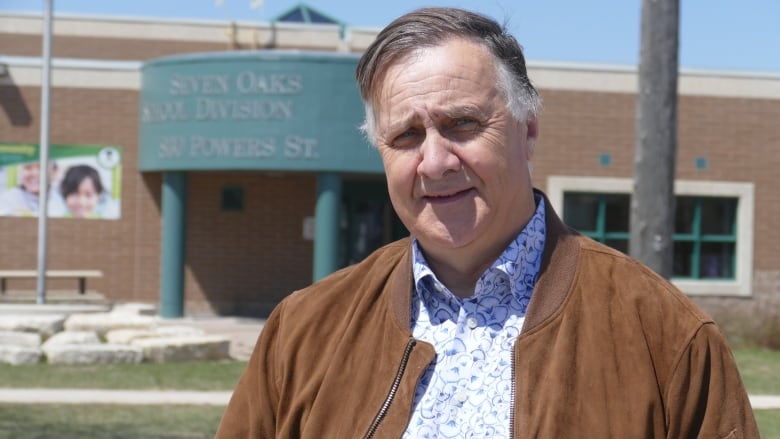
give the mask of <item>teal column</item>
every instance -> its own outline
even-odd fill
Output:
[[[313,281],[319,280],[338,269],[340,224],[340,210],[342,183],[341,177],[335,173],[319,173],[317,181],[317,198],[315,212],[315,227],[313,273]]]
[[[183,316],[184,290],[185,240],[187,181],[185,172],[165,172],[163,177],[162,198],[162,234],[160,300],[160,315],[164,318],[175,318]]]

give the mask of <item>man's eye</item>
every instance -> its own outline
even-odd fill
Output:
[[[463,117],[453,120],[451,126],[451,130],[453,130],[453,133],[471,133],[476,131],[480,126],[478,121],[472,118]]]
[[[396,136],[393,140],[392,145],[397,148],[402,148],[409,147],[414,145],[419,134],[417,130],[409,129]]]

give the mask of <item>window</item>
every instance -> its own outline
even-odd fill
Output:
[[[673,282],[688,294],[750,295],[752,275],[752,240],[753,184],[747,183],[700,182],[677,181],[674,243]],[[567,224],[589,237],[624,252],[628,252],[630,205],[632,181],[627,179],[572,177],[551,177],[548,181],[548,194],[553,205]]]
[[[221,211],[244,211],[244,188],[239,186],[223,186],[221,193]]]
[[[722,279],[734,279],[734,270],[736,234],[736,213],[737,199],[732,197],[707,197],[681,196],[676,198],[677,206],[675,220],[673,277],[699,279],[705,278]],[[628,254],[630,214],[630,194],[607,194],[575,192],[565,192],[563,208],[565,222],[585,235]]]
[[[675,220],[673,272],[675,277],[694,279],[735,279],[736,227],[737,198],[679,196],[677,200]]]
[[[628,253],[629,230],[630,196],[626,194],[607,194],[572,192],[565,192],[564,197],[563,221],[583,234],[623,252]]]

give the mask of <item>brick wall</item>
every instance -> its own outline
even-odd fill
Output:
[[[188,195],[187,204],[185,294],[189,310],[195,312],[210,310],[231,314],[265,314],[286,295],[311,283],[312,277],[313,241],[303,239],[303,219],[314,214],[316,183],[316,176],[306,174],[273,175],[256,172],[202,172],[188,174]],[[222,211],[220,203],[223,186],[241,186],[244,190],[244,211]]]
[[[89,281],[88,286],[115,300],[157,299],[159,289],[160,193],[160,177],[155,175],[141,176],[137,170],[137,121],[138,97],[135,91],[96,90],[69,88],[56,88],[51,95],[50,144],[90,144],[119,146],[123,152],[121,215],[120,220],[98,220],[53,218],[48,223],[48,268],[53,269],[100,269],[106,277]],[[40,92],[38,88],[2,86],[0,90],[0,99],[13,98],[13,103],[2,105],[0,111],[0,142],[38,142],[40,117]],[[7,269],[34,269],[37,264],[37,220],[33,218],[0,217],[0,267]],[[75,281],[62,281],[49,283],[51,289],[74,289]],[[34,288],[33,283],[14,281],[10,288]],[[27,118],[12,118],[9,114],[27,113]]]
[[[201,42],[150,40],[138,40],[114,38],[99,38],[68,36],[55,36],[52,42],[52,56],[59,58],[94,59],[107,60],[129,60],[134,61],[151,59],[163,56],[196,52],[229,50],[228,44],[224,44]],[[12,56],[40,56],[42,51],[42,40],[40,35],[20,35],[0,33],[0,54]]]
[[[780,168],[780,100],[736,99],[694,96],[681,96],[678,110],[678,136],[677,179],[746,182],[755,182],[755,222],[754,265],[756,270],[776,270],[780,265],[780,254],[776,250],[780,245],[780,192],[774,189],[779,177],[776,170]],[[635,102],[633,95],[541,90],[545,102],[541,120],[541,136],[537,145],[534,163],[534,183],[543,188],[549,175],[616,177],[631,177],[633,172]],[[612,154],[612,165],[600,166],[599,156],[603,153]],[[697,169],[695,164],[698,157],[707,158],[708,166],[705,170]]]

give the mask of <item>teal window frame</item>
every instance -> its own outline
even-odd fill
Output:
[[[691,272],[689,276],[674,275],[673,279],[721,281],[732,281],[736,279],[738,215],[737,213],[739,198],[727,196],[715,196],[677,195],[676,201],[683,197],[693,199],[693,213],[690,225],[691,229],[690,233],[674,233],[673,238],[675,243],[687,242],[692,244],[690,264]],[[624,196],[628,198],[626,205],[630,206],[630,194],[610,193],[604,193],[589,191],[564,191],[563,195],[565,204],[567,195],[574,194],[596,198],[597,202],[595,226],[595,230],[577,230],[583,235],[605,244],[610,241],[625,241],[627,249],[630,236],[630,231],[613,231],[607,230],[607,196]],[[726,234],[706,234],[702,232],[702,204],[705,199],[714,199],[734,203],[733,216],[730,233]],[[701,263],[702,245],[707,243],[724,244],[733,244],[729,270],[730,275],[721,277],[703,277]],[[568,211],[564,205],[564,215]]]

